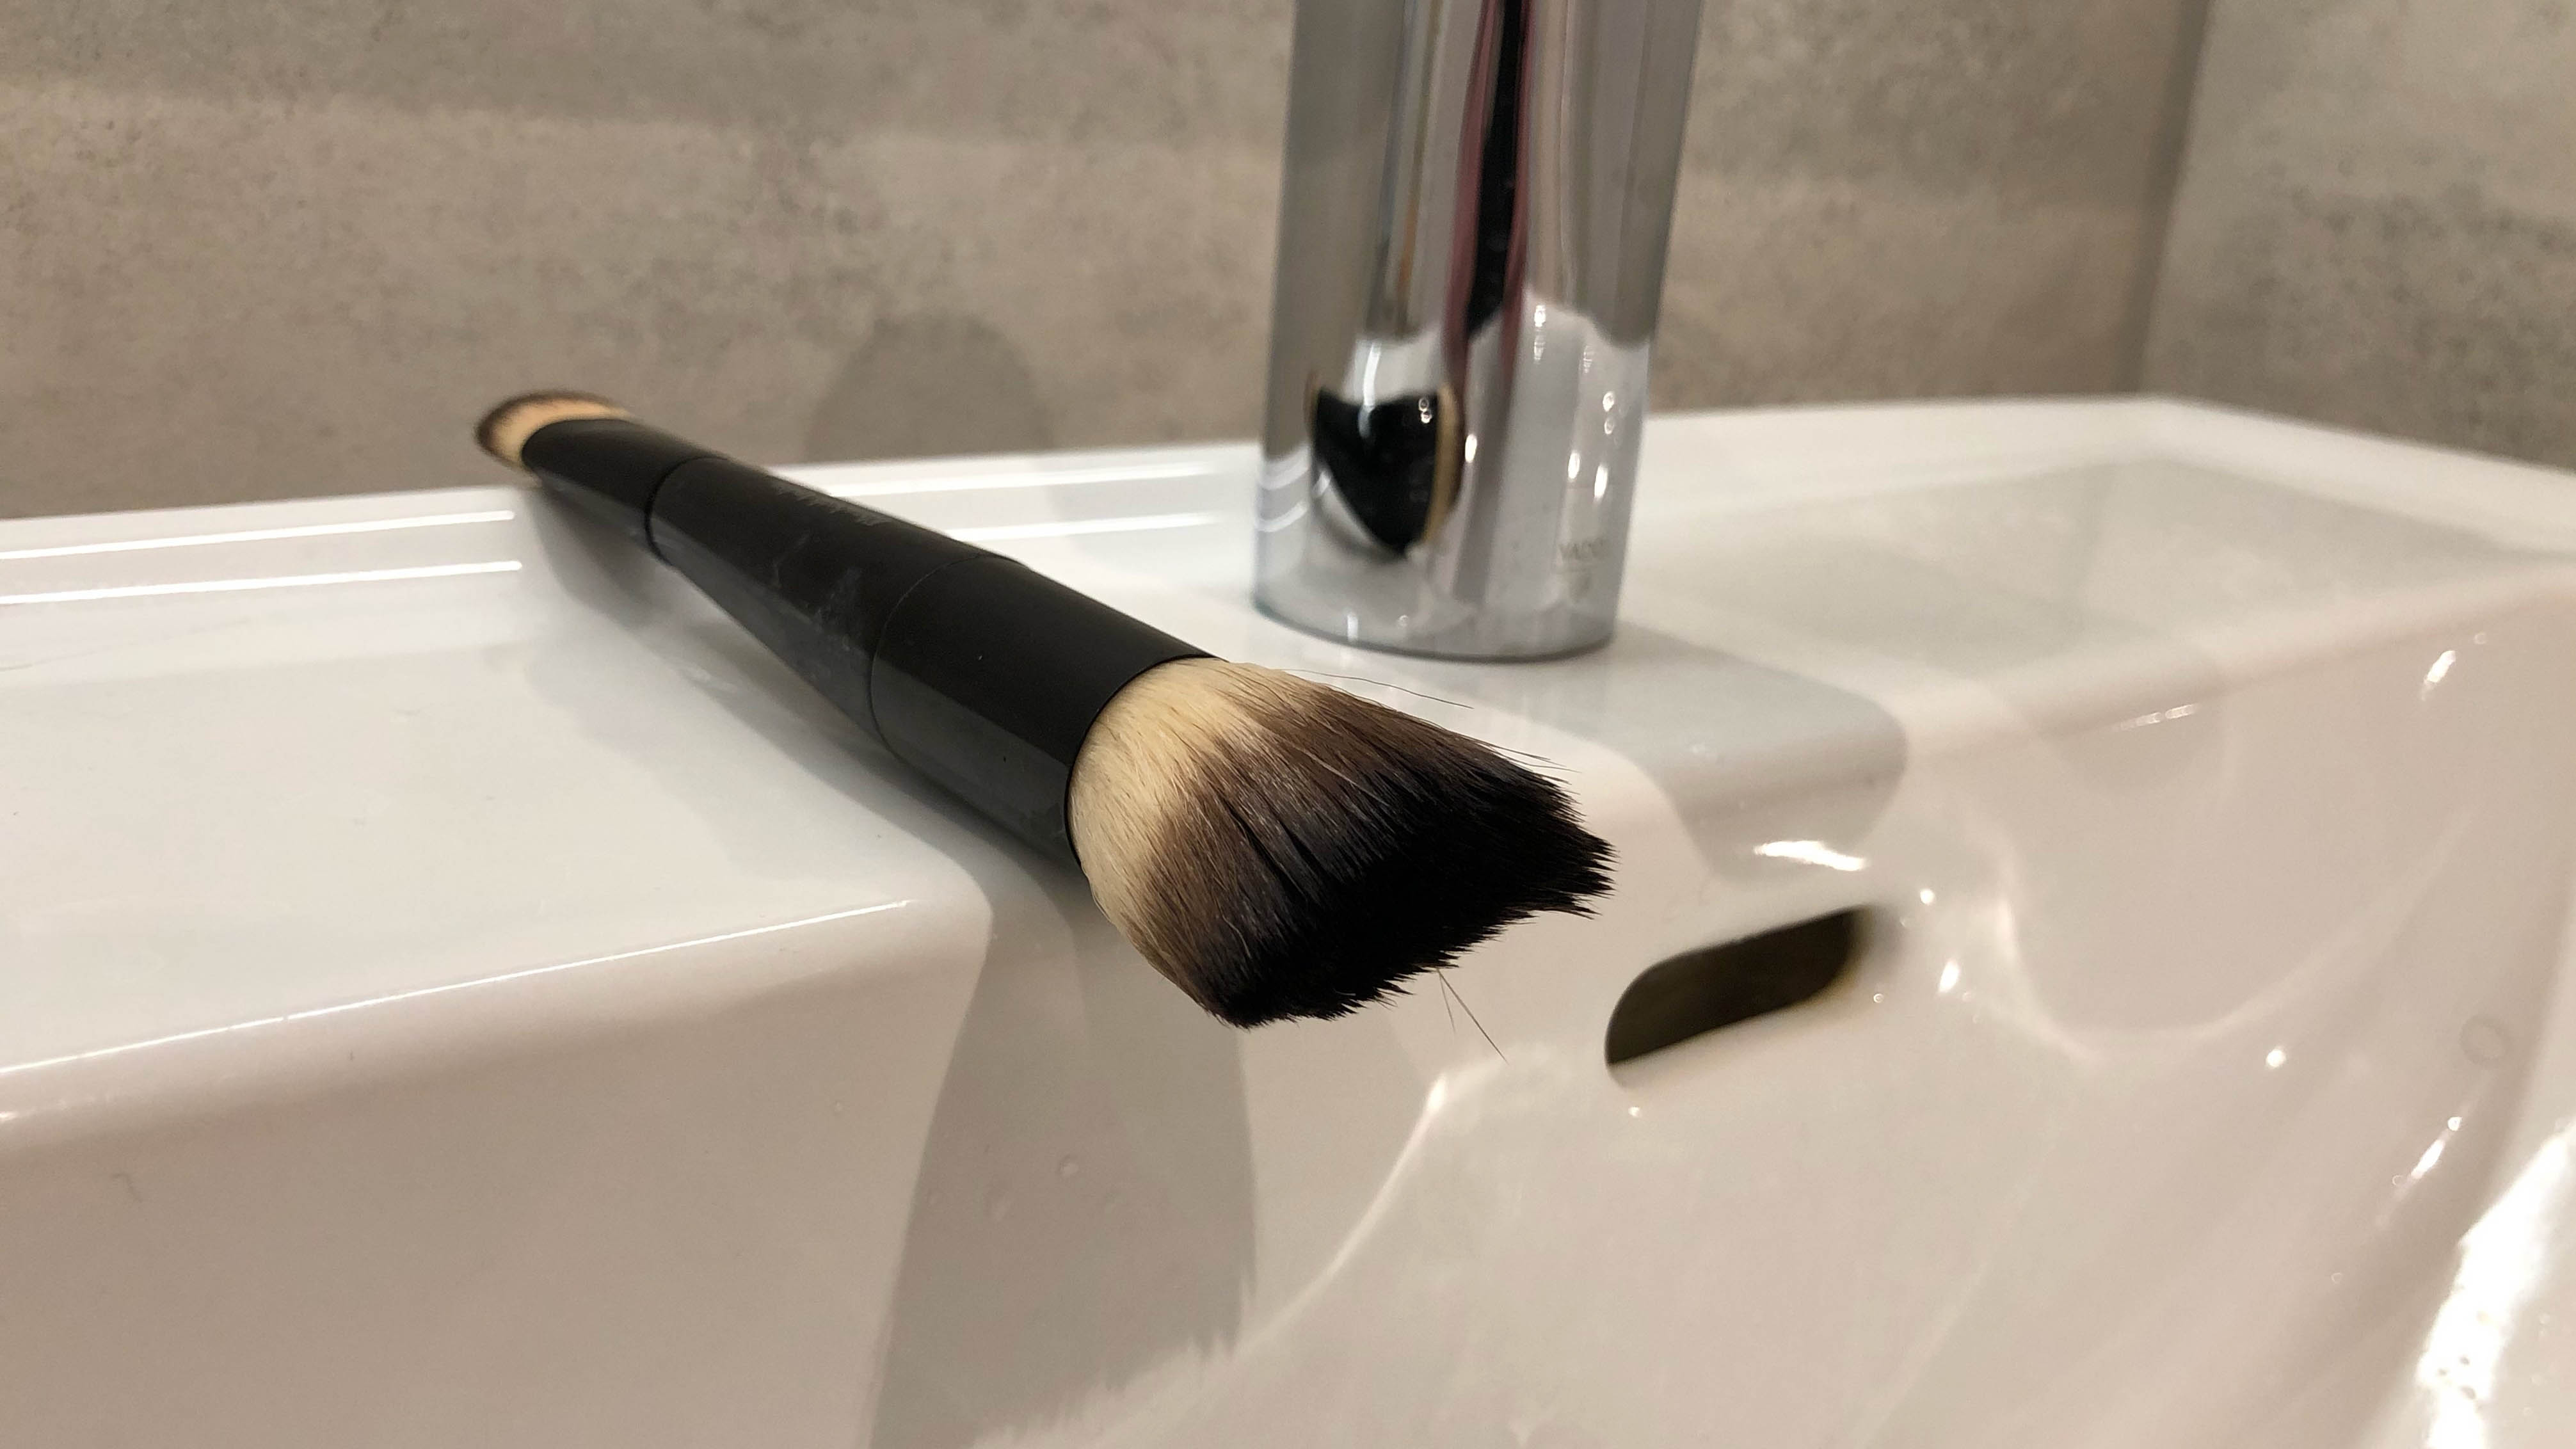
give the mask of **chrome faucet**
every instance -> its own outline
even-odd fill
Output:
[[[1609,638],[1618,596],[1701,0],[1298,0],[1259,505],[1256,603],[1290,625],[1364,646],[1447,657],[1532,659],[1581,651]]]

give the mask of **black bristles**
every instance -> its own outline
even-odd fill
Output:
[[[1171,974],[1212,1012],[1239,1027],[1298,1017],[1336,1017],[1384,997],[1421,972],[1442,967],[1509,924],[1542,911],[1588,914],[1587,899],[1609,889],[1609,847],[1579,824],[1563,788],[1474,741],[1323,686],[1307,686],[1262,736],[1207,762],[1195,808],[1169,841],[1156,955],[1180,967]]]

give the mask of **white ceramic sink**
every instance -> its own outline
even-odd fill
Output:
[[[2576,808],[2576,478],[2159,401],[1677,415],[1652,425],[1621,637],[1600,655],[1538,666],[1453,665],[1360,653],[1287,632],[1246,607],[1251,450],[1205,448],[804,470],[809,481],[999,546],[1215,651],[1308,671],[1561,766],[1622,861],[1601,915],[1516,928],[1431,990],[1349,1020],[1236,1033],[1202,1017],[1115,939],[1080,886],[900,774],[683,585],[525,493],[505,487],[0,524],[0,1443],[54,1446],[1602,1446],[2201,1446],[2540,1449],[2576,1439],[2565,1335],[2576,1311],[2576,1000],[2557,1005]],[[1675,954],[1857,907],[1865,946],[1825,995],[1610,1068],[1604,1029],[1632,980]]]

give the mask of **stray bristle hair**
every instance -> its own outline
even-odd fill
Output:
[[[1102,909],[1153,965],[1218,1017],[1243,1027],[1291,1017],[1338,1017],[1386,995],[1520,919],[1545,910],[1589,914],[1586,900],[1608,889],[1609,847],[1579,824],[1563,789],[1479,742],[1324,685],[1258,666],[1195,658],[1156,667],[1120,692],[1089,731],[1071,779],[1070,824],[1080,859]]]
[[[557,390],[527,393],[503,402],[486,414],[476,428],[476,440],[485,450],[508,465],[521,466],[521,450],[532,433],[552,423],[580,418],[621,418],[630,416],[626,409],[607,399],[584,393]]]

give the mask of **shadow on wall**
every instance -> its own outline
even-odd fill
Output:
[[[1020,348],[982,319],[958,313],[930,313],[882,318],[841,368],[818,406],[805,438],[804,457],[815,461],[1032,451],[1050,447],[1054,436],[1031,369]]]

